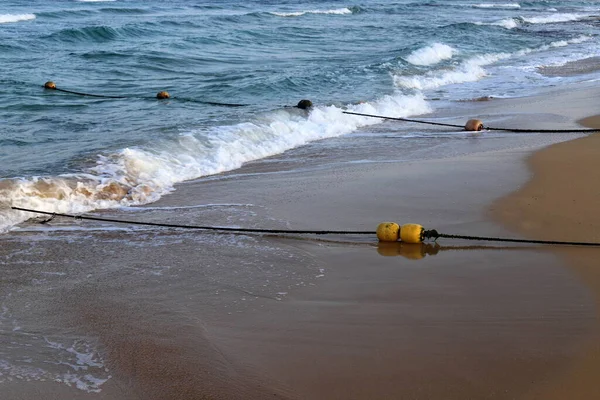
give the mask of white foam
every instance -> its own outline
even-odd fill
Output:
[[[424,75],[406,76],[393,76],[394,82],[397,87],[420,90],[434,89],[442,86],[477,81],[487,76],[487,73],[484,67],[493,63],[516,56],[521,56],[537,52],[546,51],[553,48],[566,46],[581,43],[592,39],[592,37],[584,35],[573,39],[553,42],[549,44],[533,49],[526,48],[512,54],[508,53],[486,54],[473,57],[463,62],[459,66],[452,70],[430,71]]]
[[[21,21],[32,20],[36,18],[35,14],[0,14],[0,24],[5,23],[12,23]]]
[[[524,22],[532,24],[542,24],[553,23],[574,21],[586,18],[588,17],[588,15],[582,14],[552,14],[552,15],[537,17],[525,18],[527,17],[521,17]]]
[[[480,4],[476,4],[472,6],[475,8],[503,8],[516,9],[521,8],[521,7],[519,3],[482,3]]]
[[[46,349],[42,352],[36,352],[39,339],[35,336],[24,333],[17,332],[12,334],[11,348],[19,347],[20,355],[12,357],[6,355],[0,359],[0,383],[18,380],[27,381],[49,381],[62,383],[68,386],[73,386],[82,391],[89,393],[99,393],[103,384],[111,378],[98,353],[88,343],[77,341],[68,347],[58,343],[46,340]]]
[[[296,17],[301,16],[307,14],[328,14],[341,15],[352,14],[351,10],[347,8],[338,8],[340,9],[324,10],[311,10],[307,11],[287,12],[271,12],[272,15],[283,17]]]
[[[491,54],[476,56],[464,62],[454,69],[441,71],[431,71],[424,75],[408,76],[394,76],[394,82],[396,86],[410,89],[425,90],[453,84],[477,81],[488,75],[483,66],[487,65],[511,56],[505,53],[498,54]]]
[[[552,49],[552,48],[565,47],[572,44],[577,44],[586,42],[594,38],[586,35],[582,35],[582,36],[568,40],[564,40],[552,42],[547,45],[541,46],[535,49],[524,49],[519,51],[514,54],[520,56],[536,52],[545,51]],[[588,53],[588,57],[590,56]]]
[[[479,22],[475,24],[482,25],[490,25],[499,26],[503,27],[507,29],[513,29],[519,26],[520,26],[519,21],[517,18],[506,18],[508,19],[499,20],[499,21],[487,24]]]
[[[312,141],[344,135],[364,126],[380,123],[379,119],[343,114],[344,109],[334,106],[315,107],[307,114],[297,109],[283,109],[262,115],[254,120],[238,124],[188,132],[174,141],[165,141],[142,148],[126,148],[112,154],[99,156],[96,166],[80,174],[68,174],[52,177],[35,177],[0,180],[0,215],[0,231],[33,217],[31,213],[11,210],[9,206],[59,213],[80,213],[92,210],[144,204],[152,202],[171,191],[175,183],[238,168],[244,163],[277,154]],[[384,97],[374,102],[347,106],[348,111],[403,117],[430,112],[430,107],[421,94],[409,96],[397,94]]]
[[[122,207],[122,209],[131,212],[143,212],[159,210],[164,211],[170,211],[188,209],[211,208],[218,208],[223,207],[227,208],[236,207],[242,207],[246,208],[251,207],[256,207],[252,204],[234,203],[214,203],[210,204],[205,204],[186,206],[159,206],[135,207]]]
[[[450,46],[440,43],[436,43],[416,50],[409,55],[406,59],[410,64],[427,66],[436,64],[444,60],[452,58],[452,56],[458,51]]]
[[[581,20],[589,17],[589,15],[581,14],[553,14],[551,15],[536,17],[519,17],[503,19],[498,21],[489,23],[483,22],[476,22],[477,25],[485,25],[500,26],[510,30],[520,26],[524,23],[533,24],[544,24],[566,22]]]

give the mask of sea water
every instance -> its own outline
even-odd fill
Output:
[[[290,227],[264,210],[262,203],[236,203],[226,198],[213,202],[174,190],[195,179],[223,179],[218,174],[261,159],[260,173],[322,168],[338,163],[400,162],[502,148],[507,141],[526,140],[525,136],[488,133],[473,139],[459,129],[436,129],[344,114],[343,110],[396,117],[434,117],[444,123],[440,109],[468,107],[466,100],[488,97],[520,97],[551,86],[599,78],[597,73],[553,78],[539,73],[539,69],[600,55],[598,44],[600,3],[593,1],[485,1],[459,0],[346,2],[342,1],[275,1],[94,0],[4,0],[0,5],[0,229],[3,233],[0,302],[0,384],[49,380],[95,394],[112,378],[101,341],[82,317],[117,307],[113,314],[134,318],[138,307],[143,318],[132,319],[131,327],[145,322],[159,335],[166,326],[184,330],[211,315],[243,312],[258,295],[278,301],[296,288],[321,279],[326,271],[307,255],[279,243],[250,236],[209,235],[135,227],[69,222],[21,227],[30,214],[13,211],[10,206],[73,213],[102,210],[104,215],[159,222],[217,221],[219,225],[251,227]],[[86,97],[42,89],[50,79],[61,89],[123,98]],[[315,104],[310,112],[291,107],[306,98]],[[169,204],[153,203],[166,195],[183,197]],[[154,97],[161,90],[170,91],[172,99],[159,101]],[[243,104],[238,108],[209,103]],[[5,233],[10,230],[24,233],[23,237]]]
[[[594,74],[566,78],[542,76],[539,68],[600,55],[598,43],[600,4],[596,1],[494,1],[468,0],[286,1],[84,0],[6,0],[0,6],[0,179],[0,231],[12,229],[31,215],[9,209],[15,206],[54,212],[76,212],[148,204],[173,191],[176,183],[233,170],[248,162],[272,156],[312,143],[341,148],[348,138],[371,135],[382,120],[343,114],[343,110],[396,117],[415,117],[435,111],[445,101],[467,100],[482,97],[512,97],[526,95],[545,87],[594,78]],[[43,89],[44,82],[52,80],[62,89],[124,98],[86,97]],[[309,112],[292,107],[301,99],[310,99],[315,107]],[[420,133],[413,131],[402,136],[407,149]],[[168,90],[173,98],[159,101],[154,96],[160,91]],[[243,104],[233,108],[211,103]]]

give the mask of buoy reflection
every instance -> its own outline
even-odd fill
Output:
[[[441,247],[438,243],[415,243],[393,242],[379,242],[377,248],[378,255],[387,256],[401,256],[413,260],[419,260],[428,255],[435,255],[440,251]]]

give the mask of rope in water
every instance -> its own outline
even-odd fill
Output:
[[[204,230],[247,233],[259,233],[282,234],[307,234],[324,235],[328,234],[369,235],[375,234],[375,231],[349,231],[319,230],[315,231],[309,230],[293,230],[271,229],[234,228],[230,227],[202,226],[158,223],[134,221],[86,216],[81,216],[48,212],[41,211],[16,207],[10,207],[16,210],[42,214],[76,219],[120,223],[135,225],[140,225],[162,227],[187,229]]]
[[[120,99],[132,98],[145,99],[170,99],[171,97],[168,92],[163,91],[158,93],[154,98],[139,96],[122,96],[95,94],[80,92],[58,88],[54,82],[48,81],[42,86],[46,89],[53,90],[69,94],[99,98]],[[583,133],[600,132],[600,129],[565,129],[561,130],[549,129],[530,129],[508,128],[485,127],[479,121],[479,129],[483,129],[493,131],[503,131],[521,133],[561,133],[565,132],[576,133]],[[397,117],[393,117],[370,114],[347,111],[342,111],[343,114],[391,120],[401,121],[464,129],[463,125],[443,123],[413,119]],[[218,106],[233,107],[244,107],[249,104],[228,103],[207,101],[185,98],[172,97],[175,99],[182,101]],[[303,109],[308,109],[312,106],[312,102],[308,100],[301,100],[296,107]]]
[[[560,130],[538,129],[528,129],[506,128],[483,127],[483,129],[495,131],[504,131],[520,133],[567,133],[565,132],[574,133],[583,133],[600,132],[600,129],[570,129]],[[441,126],[453,127],[457,128],[464,129],[464,125],[450,124],[427,121],[396,117],[392,117],[377,115],[345,111],[341,112],[345,114],[368,117],[409,122]]]
[[[210,105],[232,107],[240,107],[249,106],[246,104],[229,103],[206,101],[188,98],[170,97],[167,92],[161,92],[155,97],[133,96],[120,96],[86,93],[59,88],[52,82],[47,82],[44,86],[45,89],[53,90],[69,94],[81,96],[100,98],[117,99],[146,99],[150,100],[163,99],[173,99],[181,101],[198,103]]]
[[[342,235],[375,235],[376,231],[320,230],[296,230],[274,229],[264,229],[242,228],[207,226],[185,225],[135,221],[118,219],[55,213],[17,207],[12,206],[11,209],[15,210],[42,214],[46,215],[64,217],[82,220],[87,220],[149,226],[184,229],[204,230],[228,232],[233,233],[252,233],[275,234],[285,234]],[[424,235],[425,238],[436,240],[440,238],[462,239],[466,240],[508,242],[537,244],[560,245],[583,246],[600,246],[600,243],[539,240],[519,239],[490,237],[455,235],[439,233],[435,230],[427,230]]]

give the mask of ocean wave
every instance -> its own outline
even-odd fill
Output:
[[[553,15],[534,17],[522,17],[522,16],[504,19],[494,22],[489,23],[487,22],[476,22],[477,25],[485,25],[500,26],[510,30],[525,24],[546,24],[568,22],[581,20],[589,17],[589,15],[583,14],[553,14]]]
[[[99,9],[99,11],[104,13],[119,14],[146,14],[149,12],[147,9],[139,8],[117,8],[111,7],[113,8],[103,8]]]
[[[36,18],[36,14],[0,14],[0,24],[7,23],[11,23],[23,21],[32,20]]]
[[[433,44],[416,50],[406,57],[406,61],[414,65],[428,66],[436,64],[444,60],[449,59],[456,53],[456,50],[450,46],[440,43],[435,43]]]
[[[118,28],[114,28],[109,26],[87,26],[89,27],[77,28],[67,28],[54,33],[48,36],[49,39],[64,42],[87,42],[102,43],[122,39],[137,37],[144,37],[157,33],[154,31],[134,26],[127,26]]]
[[[513,9],[517,9],[522,7],[519,3],[479,3],[481,4],[476,4],[472,5],[472,7],[477,8],[487,8],[506,9],[504,8]]]
[[[423,75],[409,76],[397,75],[393,75],[394,84],[398,87],[409,89],[423,90],[434,89],[442,86],[477,81],[488,75],[484,67],[493,63],[516,56],[523,56],[528,54],[585,42],[592,39],[592,37],[584,35],[579,37],[568,40],[557,41],[532,49],[528,48],[520,50],[514,53],[502,53],[478,55],[466,60],[452,70],[430,71]]]
[[[270,12],[270,14],[281,17],[296,17],[301,16],[307,14],[325,14],[342,15],[353,14],[352,10],[348,8],[338,8],[340,9],[322,10],[311,10],[307,11],[287,12]]]
[[[248,122],[226,126],[218,126],[208,130],[199,130],[180,135],[177,139],[139,148],[126,148],[111,154],[99,155],[95,166],[80,174],[67,174],[56,176],[17,178],[0,180],[0,230],[5,230],[31,217],[29,213],[10,210],[10,206],[62,213],[79,213],[92,210],[146,204],[155,201],[172,190],[175,183],[239,168],[243,163],[271,156],[316,140],[340,136],[351,132],[360,127],[380,123],[378,119],[343,114],[344,109],[334,106],[314,107],[308,114],[296,108],[284,109],[269,113]],[[374,102],[349,105],[347,110],[362,113],[392,115],[400,118],[432,111],[421,94],[408,96],[397,94],[386,96]]]
[[[526,23],[533,24],[543,24],[554,23],[567,22],[579,20],[589,17],[589,15],[583,14],[555,14],[551,15],[538,17],[529,17],[531,18],[523,17],[520,18]]]
[[[431,71],[424,75],[410,76],[393,76],[395,86],[409,89],[424,90],[431,89],[452,84],[471,82],[479,80],[488,74],[483,67],[505,58],[511,57],[509,54],[488,54],[476,56],[460,64],[457,68],[441,72],[437,71]]]
[[[66,19],[70,17],[83,17],[96,14],[97,10],[83,9],[78,9],[66,10],[61,10],[40,12],[36,14],[39,16],[45,18],[51,18],[55,19],[62,18]]]
[[[117,0],[77,0],[75,1],[82,2],[114,2]]]

